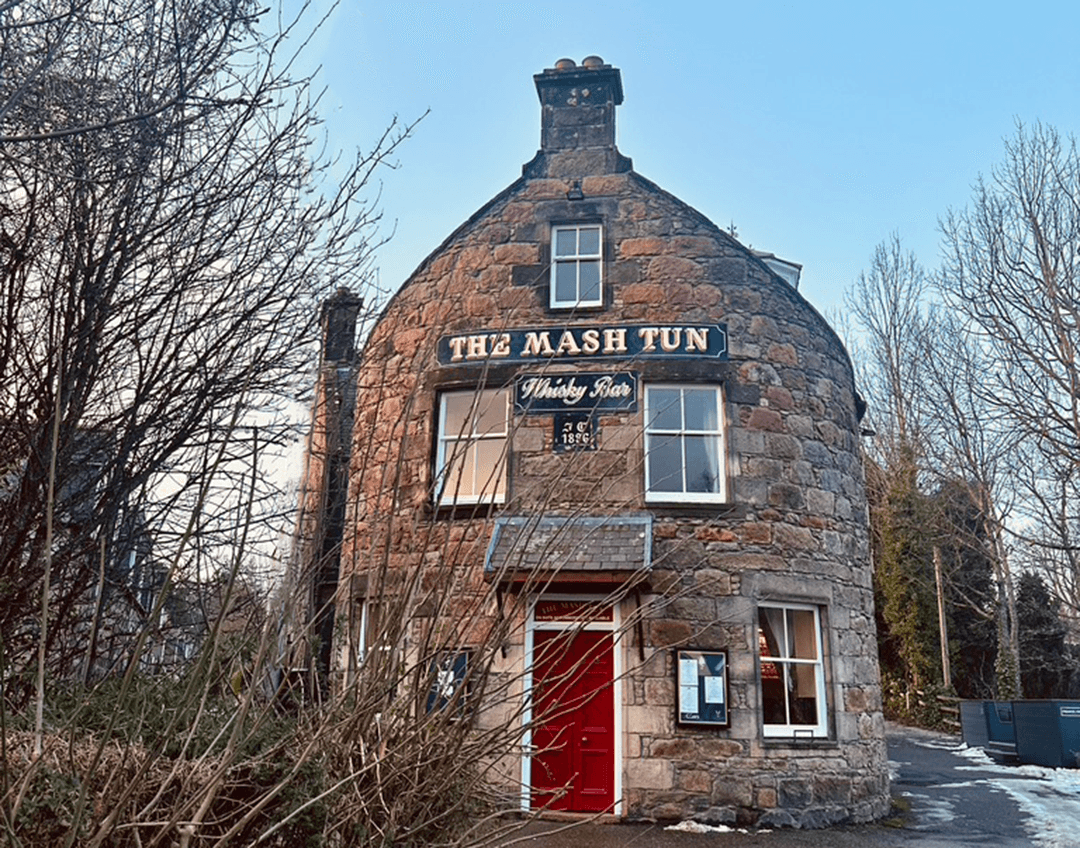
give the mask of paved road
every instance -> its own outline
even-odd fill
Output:
[[[956,737],[892,726],[888,735],[896,815],[885,823],[810,831],[787,830],[697,834],[671,832],[658,825],[634,824],[568,826],[549,822],[532,823],[516,839],[523,848],[720,848],[969,848],[983,845],[998,848],[1067,848],[1080,845],[1080,832],[1052,834],[1021,809],[1015,794],[1002,787],[1013,784],[1008,773],[974,763],[958,753]],[[1026,776],[1027,785],[1044,795],[1058,795],[1052,800],[1058,809],[1075,809],[1075,815],[1080,818],[1080,794],[1066,798],[1049,782],[1040,784],[1039,777]]]
[[[894,802],[910,808],[898,833],[904,838],[899,844],[917,846],[994,846],[998,848],[1031,848],[1033,823],[1014,798],[999,785],[1001,770],[980,768],[956,753],[958,741],[955,737],[915,730],[895,728],[889,733],[889,758],[893,770],[892,791]]]

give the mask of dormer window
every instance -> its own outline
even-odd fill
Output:
[[[567,309],[581,307],[595,307],[603,305],[602,279],[602,227],[598,224],[564,225],[552,227],[552,257],[550,306],[554,309]]]

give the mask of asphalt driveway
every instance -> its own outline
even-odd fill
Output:
[[[895,812],[888,820],[870,825],[836,827],[820,831],[776,830],[691,833],[670,831],[661,825],[644,823],[570,825],[564,822],[533,822],[508,843],[530,848],[767,848],[955,848],[959,846],[993,846],[997,848],[1065,848],[1080,845],[1080,772],[1057,775],[1050,770],[1002,767],[973,752],[965,751],[958,737],[892,725],[887,730]]]

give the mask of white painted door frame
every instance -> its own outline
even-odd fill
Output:
[[[534,630],[566,630],[578,627],[583,630],[613,632],[613,649],[614,756],[614,815],[622,816],[623,762],[623,717],[624,713],[623,688],[624,665],[621,621],[622,617],[621,602],[617,601],[612,604],[612,621],[593,621],[583,625],[570,620],[535,621],[535,607],[538,600],[577,601],[596,603],[602,602],[608,596],[552,592],[534,595],[529,600],[525,634],[525,673],[523,681],[523,721],[524,725],[521,782],[521,811],[531,811],[531,795],[532,735],[529,726],[532,720],[532,705]]]

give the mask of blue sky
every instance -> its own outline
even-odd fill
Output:
[[[726,228],[733,222],[743,243],[803,264],[802,293],[823,312],[838,309],[844,291],[868,262],[875,245],[895,231],[929,268],[938,262],[938,216],[968,203],[973,182],[1003,157],[1003,140],[1015,133],[1015,121],[1049,123],[1066,135],[1080,131],[1077,40],[1080,2],[796,2],[542,3],[346,0],[311,44],[306,61],[322,65],[320,80],[327,89],[320,107],[333,148],[368,147],[395,115],[406,121],[431,111],[397,155],[398,168],[383,172],[381,206],[395,234],[378,258],[382,285],[393,290],[457,225],[514,179],[539,146],[539,105],[531,76],[565,56],[578,61],[594,53],[622,71],[625,99],[617,118],[618,146],[640,172]],[[312,0],[315,11],[328,9],[330,0]]]

